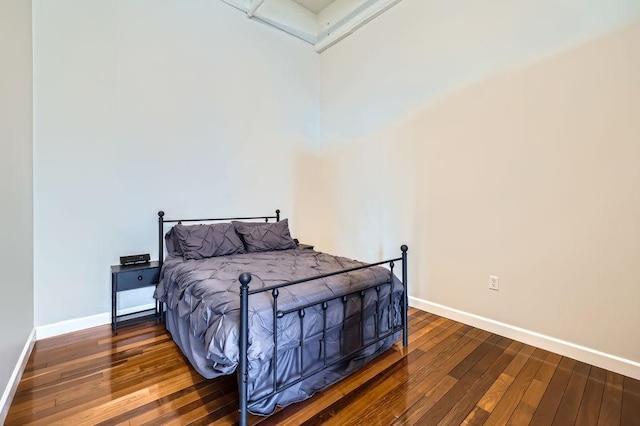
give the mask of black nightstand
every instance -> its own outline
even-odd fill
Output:
[[[157,285],[159,281],[160,265],[156,260],[152,262],[125,266],[117,265],[111,266],[112,278],[112,330],[114,335],[117,335],[118,324],[124,322],[128,325],[138,323],[153,318],[157,320],[161,320],[161,310],[156,301],[156,307],[152,309],[135,312],[123,315],[117,315],[117,292],[142,288]]]
[[[305,249],[312,250],[315,248],[313,247],[315,246],[306,244],[298,243],[297,248],[301,249]]]

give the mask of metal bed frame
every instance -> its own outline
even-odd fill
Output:
[[[273,299],[273,337],[274,341],[271,373],[273,377],[273,391],[250,402],[255,403],[271,397],[334,365],[348,360],[364,350],[402,331],[403,337],[403,346],[408,346],[408,335],[407,246],[402,244],[400,257],[365,265],[310,277],[256,289],[250,289],[249,286],[252,276],[250,272],[244,272],[239,275],[240,289],[240,312],[239,365],[237,371],[239,387],[239,425],[246,426],[248,418],[248,360],[247,356],[249,331],[249,296],[270,291]],[[349,298],[356,297],[364,298],[365,292],[375,288],[378,295],[383,285],[390,285],[389,297],[390,301],[388,314],[390,318],[393,298],[393,272],[395,263],[400,261],[402,265],[402,285],[404,289],[401,305],[401,323],[393,326],[389,317],[389,329],[382,334],[378,322],[381,314],[379,298],[376,302],[375,319],[375,340],[364,341],[364,312],[360,311],[360,346],[337,359],[327,360],[327,353],[324,346],[327,329],[327,310],[329,302],[340,299],[343,304],[343,312],[346,312],[346,305]],[[303,350],[299,351],[300,378],[279,385],[277,379],[278,357],[277,334],[277,320],[287,315],[297,312],[302,330],[306,310],[315,306],[321,307],[323,316],[322,344],[323,366],[313,371],[305,373],[303,367]],[[386,264],[390,265],[390,279],[389,283],[368,286],[357,291],[328,298],[291,309],[285,310],[278,309],[279,289],[290,286]],[[164,223],[233,221],[234,220],[263,220],[268,223],[270,219],[280,220],[279,208],[274,216],[194,219],[165,219],[163,210],[158,212],[158,223],[159,261],[161,268],[164,260]],[[300,334],[300,349],[304,343],[304,333]],[[161,318],[164,322],[164,306],[160,306]]]

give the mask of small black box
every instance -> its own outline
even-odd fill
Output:
[[[150,260],[150,254],[146,253],[148,254],[138,254],[134,255],[122,256],[120,257],[120,261],[121,265],[127,265],[144,263],[148,263]]]

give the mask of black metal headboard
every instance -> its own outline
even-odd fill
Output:
[[[164,216],[165,215],[164,211],[158,211],[158,233],[159,255],[158,260],[161,266],[164,259],[164,223],[171,223],[194,222],[207,222],[224,221],[226,222],[234,220],[263,220],[268,223],[270,219],[280,220],[280,211],[278,208],[275,212],[275,216],[270,216],[268,215],[264,216],[242,217],[220,218],[192,219],[165,219]]]

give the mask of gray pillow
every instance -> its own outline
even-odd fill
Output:
[[[243,244],[236,233],[234,226],[230,223],[220,223],[216,224],[203,224],[186,226],[178,223],[173,229],[180,249],[184,258],[197,260],[212,257],[245,252]]]
[[[233,221],[232,223],[244,242],[246,250],[248,253],[255,252],[291,249],[297,246],[291,237],[288,225],[288,220],[285,219],[274,223],[250,223]]]
[[[171,256],[176,257],[180,257],[183,255],[176,237],[176,233],[174,231],[173,226],[165,235],[165,242],[167,253]]]

